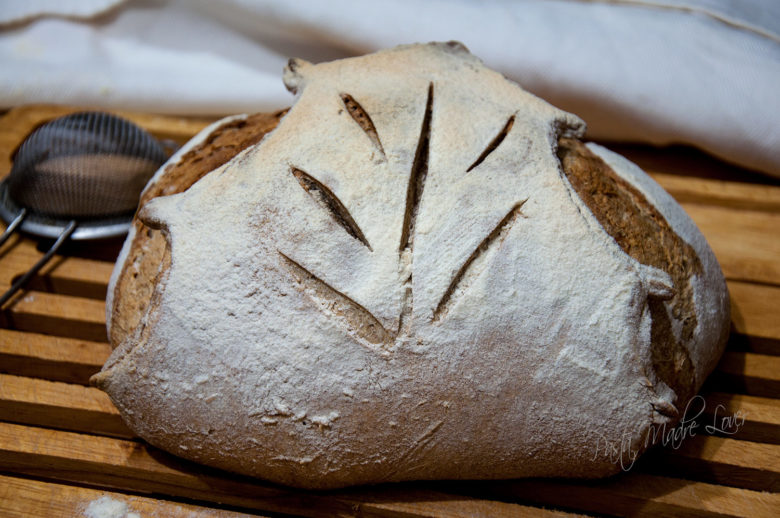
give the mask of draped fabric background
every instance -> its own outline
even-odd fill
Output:
[[[780,3],[775,0],[738,1],[718,0],[615,1],[559,0],[394,0],[372,1],[344,0],[194,0],[0,0],[0,109],[27,103],[62,103],[194,115],[265,111],[290,105],[293,99],[281,83],[281,70],[290,56],[316,62],[361,54],[403,43],[458,39],[485,62],[548,101],[585,119],[589,138],[662,144],[681,143],[694,145],[728,161],[780,177]]]

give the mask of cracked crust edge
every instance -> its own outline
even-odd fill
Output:
[[[651,412],[651,420],[666,419],[676,422],[690,399],[699,389],[712,368],[712,364],[700,368],[702,357],[719,357],[728,335],[728,298],[724,280],[712,253],[703,237],[681,208],[649,177],[644,178],[631,168],[639,168],[599,146],[561,137],[557,153],[567,182],[604,231],[622,251],[645,269],[668,275],[674,286],[673,290],[662,293],[648,285],[645,303],[651,322],[649,349],[646,355],[652,369],[647,377],[656,380],[648,386],[656,400]],[[707,322],[701,322],[702,298],[707,306],[714,305],[716,317],[705,316]],[[629,206],[634,215],[627,220],[620,204]],[[721,329],[714,330],[706,329],[711,323],[720,323]],[[645,357],[638,350],[640,364],[644,364]],[[574,172],[573,164],[581,169]]]
[[[159,265],[163,260],[164,240],[159,230],[151,228],[139,219],[138,213],[150,201],[158,197],[183,192],[200,179],[225,164],[247,148],[256,144],[275,128],[283,116],[287,113],[286,109],[271,113],[243,114],[223,118],[206,127],[177,151],[155,174],[144,189],[139,202],[139,207],[116,263],[107,289],[106,312],[106,324],[109,341],[114,349],[124,342],[140,324],[153,296],[153,277],[158,274]],[[197,156],[208,151],[208,147],[219,139],[220,135],[233,129],[240,131],[245,128],[252,129],[238,146],[224,146],[219,160],[212,163]],[[189,160],[201,163],[199,168],[189,171],[184,170]]]

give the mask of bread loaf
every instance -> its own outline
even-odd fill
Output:
[[[292,59],[283,80],[298,97],[289,112],[233,118],[206,129],[155,176],[142,198],[139,216],[112,277],[107,310],[114,353],[93,382],[108,393],[130,428],[154,445],[195,461],[293,486],[323,488],[401,480],[541,476],[600,477],[620,471],[619,453],[639,454],[653,443],[647,439],[657,427],[674,425],[721,355],[728,332],[729,303],[724,278],[706,241],[678,204],[636,166],[601,146],[580,143],[584,122],[545,103],[485,66],[458,43],[403,46],[366,56],[316,65]]]

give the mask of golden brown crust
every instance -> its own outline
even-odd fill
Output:
[[[635,188],[615,173],[604,161],[576,139],[563,138],[559,140],[558,154],[563,170],[572,186],[606,231],[626,253],[639,262],[662,270],[671,276],[675,290],[673,297],[667,302],[651,297],[648,302],[652,320],[652,363],[658,377],[675,391],[677,408],[689,400],[696,384],[693,366],[685,344],[692,339],[697,323],[690,277],[702,273],[702,264],[695,250],[676,233],[658,210]],[[676,319],[681,327],[680,340],[674,335],[671,318]]]
[[[183,192],[204,176],[229,160],[248,147],[257,143],[269,132],[274,129],[287,110],[271,113],[263,113],[251,115],[245,119],[227,122],[215,130],[201,143],[184,154],[178,162],[167,166],[162,176],[149,186],[143,194],[139,204],[139,210],[151,199]],[[122,295],[113,298],[110,340],[113,347],[117,347],[138,325],[149,304],[157,278],[161,273],[166,247],[166,241],[160,230],[149,228],[136,217],[134,221],[135,235],[127,259],[115,285],[115,293]]]

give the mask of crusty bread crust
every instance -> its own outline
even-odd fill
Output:
[[[283,110],[271,113],[261,113],[242,118],[232,118],[209,133],[204,140],[165,165],[163,169],[145,189],[139,203],[139,210],[143,208],[149,200],[186,191],[194,183],[247,148],[260,142],[266,134],[274,129],[287,110]],[[133,221],[130,243],[123,260],[119,274],[109,287],[112,292],[108,334],[113,347],[119,346],[138,325],[148,307],[158,276],[165,274],[161,267],[166,247],[166,241],[160,230],[148,227],[136,216]]]
[[[262,143],[252,146],[251,130],[240,124],[204,133],[193,147],[155,179],[143,198],[144,210],[129,239],[111,286],[111,341],[118,348],[92,383],[107,391],[131,429],[150,443],[198,462],[309,489],[412,479],[541,476],[594,477],[612,474],[653,444],[654,426],[674,426],[690,396],[698,390],[725,345],[729,311],[725,282],[712,252],[684,211],[637,167],[594,144],[581,144],[582,122],[528,94],[486,67],[455,43],[399,47],[370,56],[320,65],[292,61],[284,77],[288,87],[301,93],[296,104]],[[231,149],[223,155],[212,153],[210,146]]]
[[[678,235],[655,207],[634,187],[621,177],[598,156],[577,139],[561,138],[557,152],[564,172],[572,186],[606,231],[625,252],[642,264],[657,268],[670,275],[675,290],[671,297],[650,297],[648,303],[652,319],[652,366],[657,376],[676,392],[673,407],[658,407],[658,411],[677,417],[679,408],[684,406],[693,393],[696,382],[693,366],[685,344],[691,342],[697,321],[690,278],[702,274],[702,264],[695,250]],[[680,339],[675,336],[671,320],[677,320],[682,329]]]
[[[669,301],[671,313],[683,325],[682,342],[690,341],[697,322],[689,279],[694,275],[701,273],[701,263],[694,249],[675,233],[653,205],[636,189],[618,175],[599,157],[589,150],[579,139],[564,136],[558,140],[558,154],[563,172],[579,195],[609,234],[623,250],[641,263],[653,266],[667,272],[680,288]],[[244,149],[260,141],[264,135],[273,130],[285,111],[255,114],[245,119],[228,122],[218,128],[203,142],[185,154],[175,163],[167,165],[164,172],[143,194],[141,206],[155,197],[183,192],[199,179],[228,161]],[[112,347],[118,347],[139,323],[148,306],[157,279],[166,272],[161,268],[167,244],[161,231],[147,227],[138,217],[133,222],[136,234],[114,291],[123,295],[114,297],[112,325],[110,332]],[[676,392],[675,409],[663,408],[658,410],[676,415],[678,407],[688,401],[696,384],[695,376],[687,350],[676,338],[663,300],[651,298],[653,366],[660,378]]]

